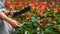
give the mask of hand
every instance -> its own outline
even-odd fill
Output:
[[[21,28],[22,27],[17,21],[12,19],[8,17],[2,12],[0,12],[0,18],[4,20],[15,28]]]
[[[17,12],[19,12],[19,10],[13,10],[15,11],[10,11],[11,16],[12,15]]]
[[[13,15],[14,13],[19,12],[19,10],[15,10],[11,11],[5,8],[4,14],[5,13],[8,17],[9,14]]]
[[[8,17],[9,13],[9,10],[5,8],[4,14],[5,13]]]
[[[20,28],[23,27],[19,24],[21,23],[19,23],[15,20],[12,21],[14,21],[14,25],[12,25],[14,29],[15,28]]]

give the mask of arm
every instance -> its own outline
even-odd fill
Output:
[[[4,20],[13,26],[14,28],[21,27],[20,23],[19,25],[18,22],[8,17],[2,12],[0,12],[0,18]]]
[[[19,12],[19,10],[10,11],[7,9],[6,8],[4,12],[8,17],[9,13],[12,15],[16,12]]]

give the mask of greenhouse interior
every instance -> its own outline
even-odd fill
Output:
[[[18,11],[16,13],[12,13],[14,14],[12,15],[7,16],[12,19],[15,19],[18,23],[19,21],[19,24],[23,27],[18,28],[20,27],[17,28],[14,28],[13,32],[12,30],[13,34],[60,34],[60,0],[5,0],[5,7],[4,8],[12,12],[14,11]],[[21,11],[21,12],[20,13],[20,11]]]

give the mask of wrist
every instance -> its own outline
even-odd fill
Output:
[[[11,11],[9,11],[9,15],[12,15],[13,12]]]
[[[10,10],[8,14],[11,15]]]

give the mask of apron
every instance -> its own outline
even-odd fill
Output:
[[[12,26],[8,23],[5,21],[1,19],[0,20],[0,34],[13,34],[13,30],[14,30]],[[0,12],[3,12],[4,10],[4,4],[5,0],[0,0]]]
[[[12,26],[8,23],[7,22],[2,20],[1,18],[0,20],[0,34],[13,34],[13,30],[14,30]]]

